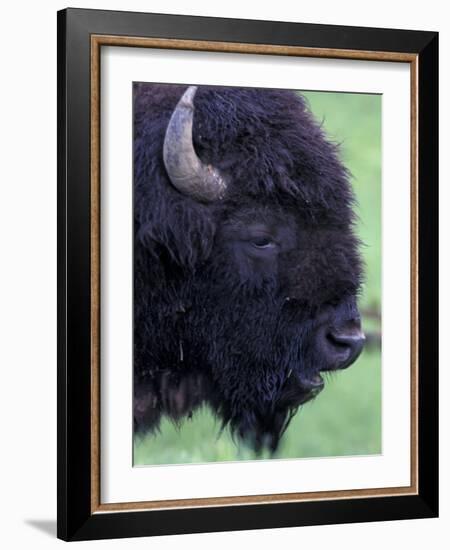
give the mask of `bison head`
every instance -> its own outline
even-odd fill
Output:
[[[135,134],[134,139],[135,284],[134,303],[135,427],[139,430],[155,429],[163,413],[176,420],[190,413],[201,404],[207,404],[233,432],[259,449],[266,447],[275,450],[282,434],[299,406],[317,395],[324,387],[323,372],[345,369],[357,359],[364,342],[356,299],[362,275],[357,240],[353,232],[353,193],[335,145],[328,141],[300,95],[289,91],[235,88],[162,86],[136,83],[134,91]]]

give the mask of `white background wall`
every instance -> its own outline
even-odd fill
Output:
[[[2,5],[0,112],[1,147],[0,178],[0,412],[1,432],[0,477],[0,541],[3,548],[31,547],[37,550],[63,544],[55,539],[56,497],[56,10],[66,7],[66,3],[48,0],[44,3],[25,1]],[[448,249],[449,219],[446,208],[450,201],[448,156],[449,138],[443,128],[448,116],[450,50],[449,23],[444,2],[437,0],[404,3],[381,0],[371,3],[352,0],[309,2],[279,0],[275,2],[231,0],[225,2],[168,0],[99,2],[77,2],[76,7],[128,10],[273,20],[433,30],[441,32],[441,159],[441,281],[450,280]],[[122,548],[126,545],[143,548],[151,544],[154,549],[190,548],[268,547],[361,548],[368,549],[401,545],[412,550],[430,546],[434,548],[447,547],[450,534],[450,491],[449,474],[450,444],[448,388],[450,384],[448,341],[449,323],[441,314],[441,462],[441,519],[225,533],[84,543],[84,547],[103,546]],[[441,289],[441,311],[450,306],[448,285]]]

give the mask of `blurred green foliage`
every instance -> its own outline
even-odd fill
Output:
[[[315,400],[304,405],[293,419],[281,442],[279,449],[272,458],[293,458],[377,454],[381,452],[381,350],[376,346],[364,350],[357,362],[345,371],[329,375],[325,388]],[[357,232],[363,244],[362,252],[366,267],[366,278],[361,292],[360,305],[363,312],[369,310],[373,313],[379,313],[381,305],[381,95],[322,92],[303,92],[313,113],[322,125],[329,139],[340,144],[341,157],[351,174],[351,179],[358,201],[358,217]],[[219,434],[220,424],[205,407],[176,427],[168,419],[163,420],[159,434],[134,439],[134,465],[184,463],[239,460],[251,460],[257,458],[271,458],[267,453],[256,457],[252,450],[233,441],[227,429]],[[379,320],[362,316],[365,331],[380,331]]]

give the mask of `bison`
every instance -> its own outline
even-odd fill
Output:
[[[177,422],[202,405],[208,405],[224,426],[229,426],[233,435],[251,445],[256,450],[276,450],[282,435],[299,406],[315,397],[324,387],[323,373],[346,368],[359,356],[364,342],[357,302],[362,276],[362,264],[354,231],[354,198],[347,171],[340,159],[337,145],[329,141],[312,115],[303,96],[293,91],[249,88],[161,85],[135,82],[133,90],[134,112],[134,422],[136,434],[156,430],[163,414]]]

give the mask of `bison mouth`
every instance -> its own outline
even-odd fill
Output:
[[[290,407],[297,407],[309,401],[318,395],[323,389],[325,384],[320,372],[314,372],[312,373],[297,373],[294,375],[289,375],[278,402],[279,406]]]
[[[300,393],[303,393],[307,396],[307,400],[309,400],[316,396],[321,392],[324,387],[324,381],[320,373],[314,373],[316,374],[304,375],[300,375],[299,378]],[[302,404],[307,401],[302,401],[301,405]]]

